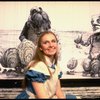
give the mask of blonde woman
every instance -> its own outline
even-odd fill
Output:
[[[59,67],[57,63],[58,59],[58,41],[56,36],[53,32],[49,31],[45,32],[43,32],[40,37],[38,41],[36,52],[34,57],[33,61],[31,61],[27,67],[27,71],[25,75],[24,86],[25,84],[24,89],[24,91],[17,96],[16,99],[27,99],[31,98],[29,99],[35,98],[39,99],[40,98],[65,98],[65,97],[61,89],[60,80],[59,80],[62,74],[62,72],[61,72]]]

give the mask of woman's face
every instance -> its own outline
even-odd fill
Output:
[[[53,55],[57,52],[58,46],[57,41],[54,35],[52,34],[46,34],[42,37],[41,41],[41,45],[40,50],[42,50],[46,56],[55,56]]]

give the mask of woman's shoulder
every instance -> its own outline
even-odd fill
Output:
[[[46,75],[50,75],[50,74],[45,63],[41,61],[38,62],[33,66],[28,69],[31,70],[36,71],[42,73]]]

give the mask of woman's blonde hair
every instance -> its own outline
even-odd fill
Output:
[[[48,70],[50,74],[51,77],[52,75],[50,71],[46,62],[46,60],[44,56],[44,53],[40,50],[42,37],[47,34],[53,34],[55,37],[58,44],[58,40],[56,34],[51,31],[45,31],[44,33],[43,31],[39,37],[37,44],[37,46],[33,60],[31,61],[27,67],[28,70],[29,68],[34,66],[37,62],[41,61],[45,63],[47,66]],[[58,49],[54,56],[54,62],[55,60],[54,64],[57,65],[58,57]],[[25,86],[25,82],[26,84],[27,82],[25,78],[23,86],[24,88],[27,84]]]
[[[36,48],[36,51],[32,62],[31,62],[31,64],[29,64],[29,66],[27,66],[28,68],[34,65],[33,64],[35,64],[36,62],[38,62],[38,61],[43,61],[46,64],[46,61],[43,52],[40,50],[40,47],[41,47],[41,41],[43,36],[47,34],[53,34],[55,37],[58,43],[58,39],[57,39],[56,34],[51,31],[46,31],[41,33],[40,37],[39,38],[37,43],[37,48]],[[58,61],[58,49],[55,55],[54,56],[55,63],[54,64],[57,64],[57,61]],[[32,63],[33,62],[33,63]]]

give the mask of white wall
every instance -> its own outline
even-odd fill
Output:
[[[29,2],[27,1],[19,2],[15,1],[11,2],[10,0],[10,2],[4,1],[6,2],[1,1],[3,2],[0,2],[0,29],[17,29],[19,30],[23,28],[24,24],[27,19],[29,15],[30,9],[35,6],[39,6],[43,8],[43,10],[47,12],[50,18],[52,24],[52,28],[56,29],[57,30],[73,30],[90,31],[91,29],[91,23],[90,25],[91,16],[94,14],[100,13],[100,4],[99,0],[98,2],[84,2],[86,1],[80,2],[67,2],[69,1],[62,2],[58,1],[60,2],[52,1],[53,2],[47,1],[49,2],[42,1],[38,2],[40,1]]]

